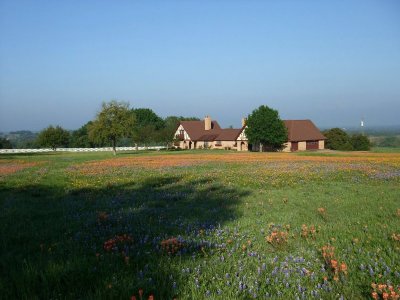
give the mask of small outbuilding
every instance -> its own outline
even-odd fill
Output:
[[[325,143],[326,138],[314,124],[311,120],[283,120],[284,123],[287,129],[288,133],[288,141],[285,145],[285,148],[281,151],[290,152],[294,151],[313,150],[320,150],[324,149]]]

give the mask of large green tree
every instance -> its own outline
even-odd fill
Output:
[[[130,111],[128,102],[119,102],[114,100],[107,103],[103,102],[101,111],[97,114],[96,118],[88,128],[89,138],[92,142],[96,143],[111,142],[114,155],[116,155],[116,146],[119,139],[126,137],[131,137],[133,134],[135,123],[135,115]]]
[[[353,147],[351,142],[350,137],[345,131],[339,128],[333,128],[323,132],[323,133],[327,139],[325,143],[325,147],[329,149],[336,150],[349,151],[353,150]]]
[[[138,108],[131,110],[134,115],[136,119],[136,124],[134,132],[133,139],[136,144],[143,144],[147,145],[152,142],[158,142],[159,132],[165,126],[164,120],[156,114],[153,110],[146,108]]]
[[[69,144],[70,134],[68,131],[59,126],[53,127],[54,126],[50,126],[40,132],[37,138],[37,143],[39,146],[52,148],[55,152],[56,148],[63,147],[68,147]]]
[[[262,152],[264,146],[273,151],[279,150],[283,148],[284,143],[287,142],[287,131],[285,126],[283,122],[280,118],[277,110],[268,107],[268,106],[263,105],[254,110],[248,117],[246,123],[247,127],[245,130],[246,135],[250,143],[254,145],[259,145],[260,152]]]

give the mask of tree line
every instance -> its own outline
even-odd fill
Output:
[[[71,132],[59,126],[49,126],[40,132],[32,145],[42,147],[49,147],[54,150],[60,147],[83,148],[112,146],[115,155],[117,146],[148,146],[153,144],[169,146],[173,140],[175,132],[180,121],[189,120],[200,120],[195,117],[169,116],[164,119],[160,117],[152,110],[148,108],[130,108],[128,103],[115,101],[104,102],[101,109],[94,119],[88,122],[78,129]],[[287,140],[287,130],[277,111],[267,106],[263,105],[256,109],[248,116],[246,124],[246,134],[250,142],[259,150],[278,151],[282,149],[284,144]],[[349,135],[343,129],[333,128],[323,132],[327,139],[325,145],[326,149],[350,151],[370,150],[371,143],[367,136],[360,134]],[[0,137],[0,148],[11,148],[10,141]]]
[[[162,118],[149,108],[130,108],[128,103],[115,101],[103,103],[101,109],[94,119],[88,122],[78,129],[73,131],[66,130],[60,126],[55,126],[51,125],[39,132],[35,141],[30,145],[38,147],[48,147],[54,150],[61,147],[64,148],[111,147],[115,148],[119,146],[147,146],[155,144],[169,146],[173,140],[173,136],[180,121],[189,120],[200,120],[195,117],[171,116]],[[12,146],[8,144],[4,146]]]

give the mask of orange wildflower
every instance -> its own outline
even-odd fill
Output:
[[[385,293],[382,293],[382,298],[385,300],[389,298],[389,294],[387,292],[383,292]]]

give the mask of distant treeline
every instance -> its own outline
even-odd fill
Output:
[[[131,113],[135,115],[136,124],[133,137],[122,139],[118,142],[117,146],[131,146],[135,145],[142,146],[161,145],[172,141],[173,135],[180,121],[191,120],[200,120],[196,117],[170,116],[162,118],[156,114],[153,110],[146,108],[131,109]],[[41,148],[41,143],[38,137],[40,133],[36,133],[26,130],[21,131],[16,131],[5,134],[0,134],[0,149],[13,148],[18,148],[22,149],[31,148]],[[88,128],[93,121],[89,121],[77,130],[68,131],[63,129],[66,133],[66,138],[64,138],[62,147],[78,148],[111,146],[109,142],[95,143],[89,139]]]

